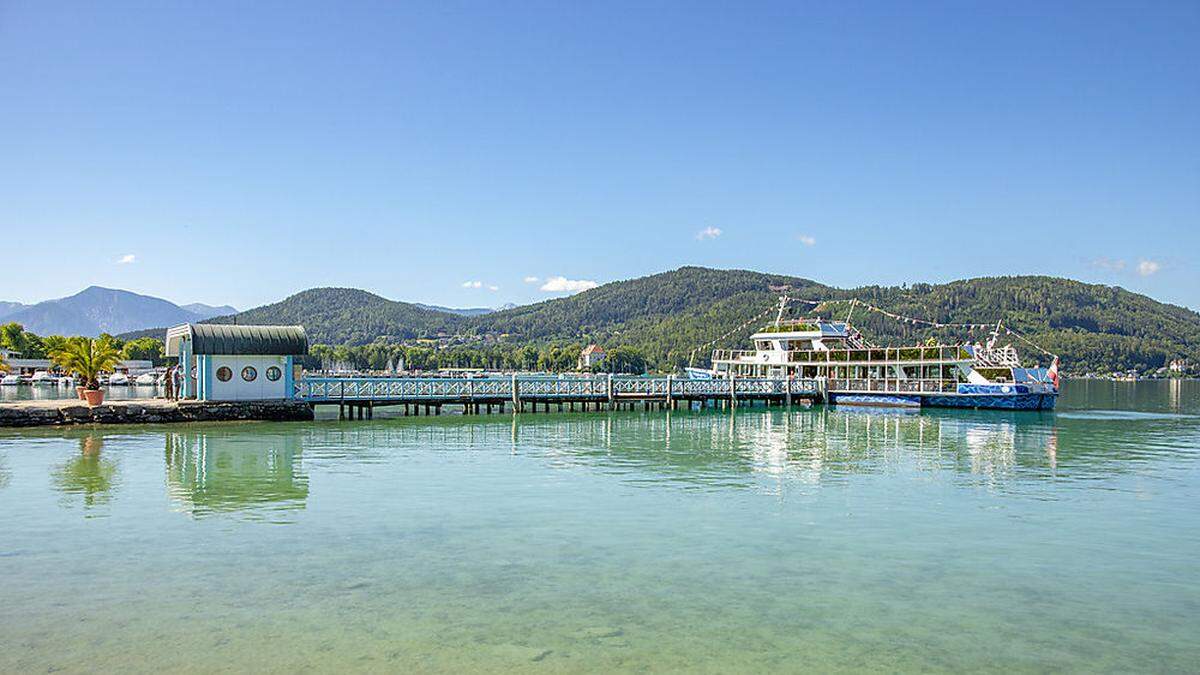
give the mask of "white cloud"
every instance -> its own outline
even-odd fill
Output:
[[[487,287],[489,291],[493,291],[494,292],[499,290],[499,287],[495,285],[490,285]]]
[[[808,246],[814,246],[816,242],[815,238],[809,235],[802,235],[797,236],[798,241],[800,241],[803,245]]]
[[[483,287],[483,282],[475,280],[477,281],[466,281],[461,284],[463,288],[472,288],[477,289]]]
[[[1119,259],[1111,259],[1103,257],[1091,261],[1093,266],[1101,270],[1109,272],[1121,272],[1126,268],[1127,264],[1125,260]]]
[[[597,282],[590,280],[571,280],[561,276],[556,276],[547,278],[545,283],[539,289],[548,292],[576,292],[588,290],[600,286]]]
[[[539,281],[539,277],[535,276],[528,276],[524,277],[524,282],[527,283],[536,283]]]
[[[1139,263],[1137,268],[1138,274],[1144,277],[1150,276],[1160,271],[1161,267],[1159,262],[1151,260],[1141,260]]]
[[[723,231],[719,228],[711,226],[708,226],[696,234],[696,240],[702,240],[715,239],[723,234]]]
[[[130,253],[123,256],[116,261],[116,264],[131,264],[136,262],[136,258],[135,254]]]

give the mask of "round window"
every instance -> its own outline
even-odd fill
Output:
[[[217,369],[216,374],[217,379],[222,382],[228,382],[232,377],[232,372],[230,368],[226,366],[222,366]]]
[[[275,366],[272,366],[267,369],[266,374],[267,379],[273,382],[279,380],[282,374],[281,369]]]
[[[257,377],[257,372],[255,368],[250,366],[247,366],[242,369],[241,374],[242,379],[247,382],[253,382]]]

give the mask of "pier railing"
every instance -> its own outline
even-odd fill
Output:
[[[313,403],[362,402],[421,402],[506,401],[517,402],[523,400],[551,401],[556,400],[685,399],[754,397],[824,397],[824,380],[791,378],[785,379],[748,378],[697,380],[669,376],[653,377],[599,376],[557,378],[553,377],[512,375],[498,377],[464,378],[374,377],[303,377],[295,383],[295,398]]]

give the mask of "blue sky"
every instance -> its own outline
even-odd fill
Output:
[[[175,299],[252,307],[318,284],[361,287],[392,298],[461,306],[489,306],[554,297],[588,285],[694,264],[796,274],[843,287],[1037,272],[1125,287],[1200,309],[1200,3],[577,3],[29,2],[0,1],[0,229],[5,244],[0,299],[29,302],[69,294],[93,283]]]

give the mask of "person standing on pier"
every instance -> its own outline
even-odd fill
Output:
[[[165,374],[164,381],[164,390],[165,398],[169,401],[175,400],[174,377],[175,366],[169,366]]]

